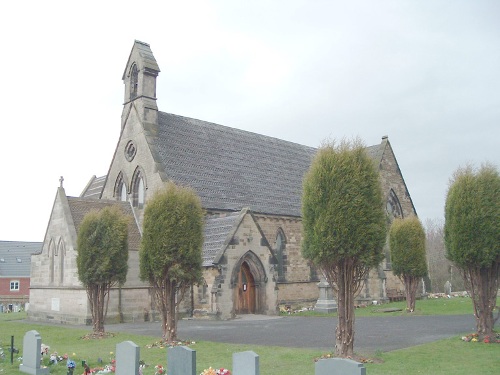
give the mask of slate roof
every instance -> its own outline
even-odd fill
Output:
[[[125,202],[105,200],[98,200],[72,197],[68,197],[68,202],[72,218],[77,232],[80,225],[86,213],[92,210],[102,210],[103,208],[115,205],[119,205],[123,212],[130,218],[128,236],[129,250],[139,250],[139,247],[141,236],[129,203]]]
[[[240,210],[245,206],[256,212],[297,216],[301,215],[301,203],[302,177],[309,167],[316,149],[286,141],[208,122],[160,112],[158,133],[153,142],[168,178],[178,183],[193,187],[200,197],[205,208],[210,209]]]
[[[303,176],[309,168],[317,149],[275,138],[199,120],[162,112],[159,112],[158,131],[152,142],[161,161],[167,178],[181,184],[190,186],[199,194],[204,208],[237,211],[248,206],[253,212],[301,217],[301,200]],[[367,149],[371,157],[380,160],[381,147],[377,145]]]
[[[41,253],[43,242],[29,242],[7,241],[0,241],[0,277],[30,277],[31,255]]]
[[[106,176],[97,177],[94,175],[90,180],[85,188],[79,196],[83,198],[100,199],[102,191],[104,187],[106,180]]]
[[[225,217],[220,217],[210,216],[206,218],[204,232],[204,242],[202,250],[203,266],[211,266],[217,254],[226,247],[231,239],[230,234],[235,231],[241,219],[240,212],[228,213]]]

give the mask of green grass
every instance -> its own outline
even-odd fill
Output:
[[[368,375],[411,374],[500,374],[500,344],[491,344],[464,342],[458,337],[454,337],[449,339],[441,340],[431,343],[385,353],[379,355],[384,362],[380,364],[366,364]]]
[[[416,300],[416,310],[411,315],[460,315],[473,314],[473,307],[471,299],[467,297],[465,298],[458,297],[449,299],[448,298]],[[372,305],[356,309],[356,317],[375,316],[399,316],[409,314],[405,311],[406,307],[406,301],[399,302],[394,302],[381,305]],[[327,314],[323,313],[319,313],[312,311],[307,311],[293,314],[290,316],[315,316],[319,317],[323,316],[328,317],[335,317],[336,313]],[[380,312],[381,309],[387,309],[390,308],[397,308],[403,311],[389,312]]]
[[[166,365],[166,348],[149,348],[145,346],[154,343],[158,338],[118,333],[115,337],[98,340],[84,340],[80,338],[91,330],[14,321],[25,317],[24,312],[12,314],[0,314],[0,344],[7,358],[0,360],[0,375],[20,374],[18,368],[20,363],[15,358],[13,366],[10,362],[10,355],[7,350],[11,335],[15,335],[15,346],[22,350],[22,342],[25,332],[34,329],[40,333],[43,343],[50,345],[52,351],[56,351],[61,355],[66,353],[78,363],[74,374],[82,374],[81,360],[86,360],[92,368],[98,366],[97,358],[101,357],[105,363],[110,361],[111,353],[116,350],[116,344],[126,340],[134,341],[140,348],[141,358],[150,366],[144,370],[144,375],[153,375],[155,364]],[[366,363],[368,375],[389,374],[498,374],[500,367],[500,344],[468,343],[461,341],[459,336],[427,344],[385,353],[376,353],[383,363]],[[263,346],[226,344],[201,341],[191,346],[197,353],[197,373],[210,366],[232,368],[232,353],[241,351],[252,350],[259,355],[261,375],[314,374],[314,359],[325,353],[316,350]],[[454,312],[452,314],[471,313],[466,307],[467,302],[462,299],[455,300],[434,300],[417,302],[417,310],[420,302],[422,314]],[[66,374],[65,361],[51,368],[51,374],[60,375]],[[396,303],[382,307],[399,305]]]
[[[34,329],[40,333],[43,343],[49,345],[52,351],[57,351],[59,355],[67,353],[77,364],[76,375],[82,372],[81,361],[86,360],[90,367],[98,366],[97,358],[101,357],[107,364],[113,355],[109,352],[115,352],[116,344],[129,339],[139,346],[141,359],[150,365],[144,371],[144,375],[151,375],[155,374],[154,365],[159,364],[166,366],[166,349],[157,347],[147,348],[146,345],[154,343],[158,338],[117,333],[115,337],[91,341],[80,339],[90,331],[57,326],[41,325],[11,321],[0,321],[0,341],[7,358],[0,362],[0,374],[19,374],[18,368],[20,363],[15,358],[13,366],[10,362],[10,355],[7,351],[11,335],[15,335],[15,347],[22,349],[22,340],[25,332]],[[207,342],[197,342],[190,347],[197,352],[197,374],[210,366],[232,368],[232,353],[236,352],[252,350],[259,354],[260,365],[262,374],[289,374],[295,372],[298,367],[303,374],[314,374],[314,366],[313,359],[321,355],[321,351],[313,350],[303,350],[290,348],[227,344]],[[51,367],[51,374],[66,375],[65,361]]]

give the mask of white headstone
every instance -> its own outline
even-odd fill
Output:
[[[196,375],[196,351],[189,348],[185,346],[176,346],[167,349],[167,375]]]
[[[330,358],[326,359],[321,359],[315,363],[315,375],[366,375],[366,369],[363,364],[349,359],[339,358]]]
[[[233,375],[260,375],[259,356],[255,352],[251,351],[244,351],[246,352],[233,353]]]
[[[23,363],[19,366],[19,370],[22,372],[34,375],[49,374],[49,368],[42,368],[40,364],[41,360],[41,348],[42,340],[40,335],[37,331],[33,330],[28,332],[24,335],[23,344]]]
[[[138,375],[139,373],[140,351],[139,347],[131,341],[125,341],[116,345],[116,375]]]

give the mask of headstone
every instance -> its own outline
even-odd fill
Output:
[[[40,364],[41,360],[41,348],[42,340],[40,335],[36,330],[32,330],[27,332],[24,336],[23,343],[23,363],[19,366],[19,370],[22,372],[34,375],[49,374],[49,368],[42,368]]]
[[[325,278],[321,276],[321,281],[317,285],[319,289],[319,297],[315,306],[314,310],[318,312],[329,313],[337,311],[337,303],[334,297],[332,288]]]
[[[448,280],[445,284],[444,289],[445,289],[445,293],[447,296],[451,295],[452,289],[451,291],[452,287],[452,286],[450,282]]]
[[[176,346],[174,347],[169,347],[167,351],[167,375],[196,375],[196,351],[189,348],[185,346]]]
[[[116,375],[138,375],[139,373],[140,351],[139,347],[131,341],[125,341],[116,345]]]
[[[233,375],[260,375],[259,356],[255,352],[251,351],[244,351],[246,352],[233,353]]]
[[[366,375],[366,369],[363,364],[349,359],[337,358],[330,358],[326,359],[321,359],[316,362],[315,367],[315,375]]]

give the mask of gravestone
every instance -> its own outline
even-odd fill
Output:
[[[444,286],[445,292],[445,293],[447,296],[451,295],[452,290],[452,286],[450,282],[451,281],[447,281]]]
[[[363,364],[349,359],[337,358],[330,358],[326,359],[321,359],[316,362],[315,367],[315,375],[366,375],[366,369]]]
[[[185,346],[176,346],[174,347],[169,347],[167,351],[167,375],[196,375],[196,351],[189,348]]]
[[[116,375],[138,375],[139,373],[140,349],[136,344],[131,341],[125,341],[116,345]]]
[[[40,364],[41,360],[41,348],[42,340],[40,335],[36,330],[32,330],[27,332],[24,336],[23,343],[23,363],[19,366],[19,370],[22,372],[34,375],[49,374],[49,368],[42,368]]]
[[[314,308],[315,311],[326,313],[336,312],[338,307],[337,308],[337,303],[334,297],[332,288],[325,278],[321,276],[321,281],[317,285],[319,289],[319,297],[316,304]]]
[[[259,356],[255,352],[251,351],[244,351],[246,352],[233,353],[233,370],[232,375],[260,375],[259,360]]]

